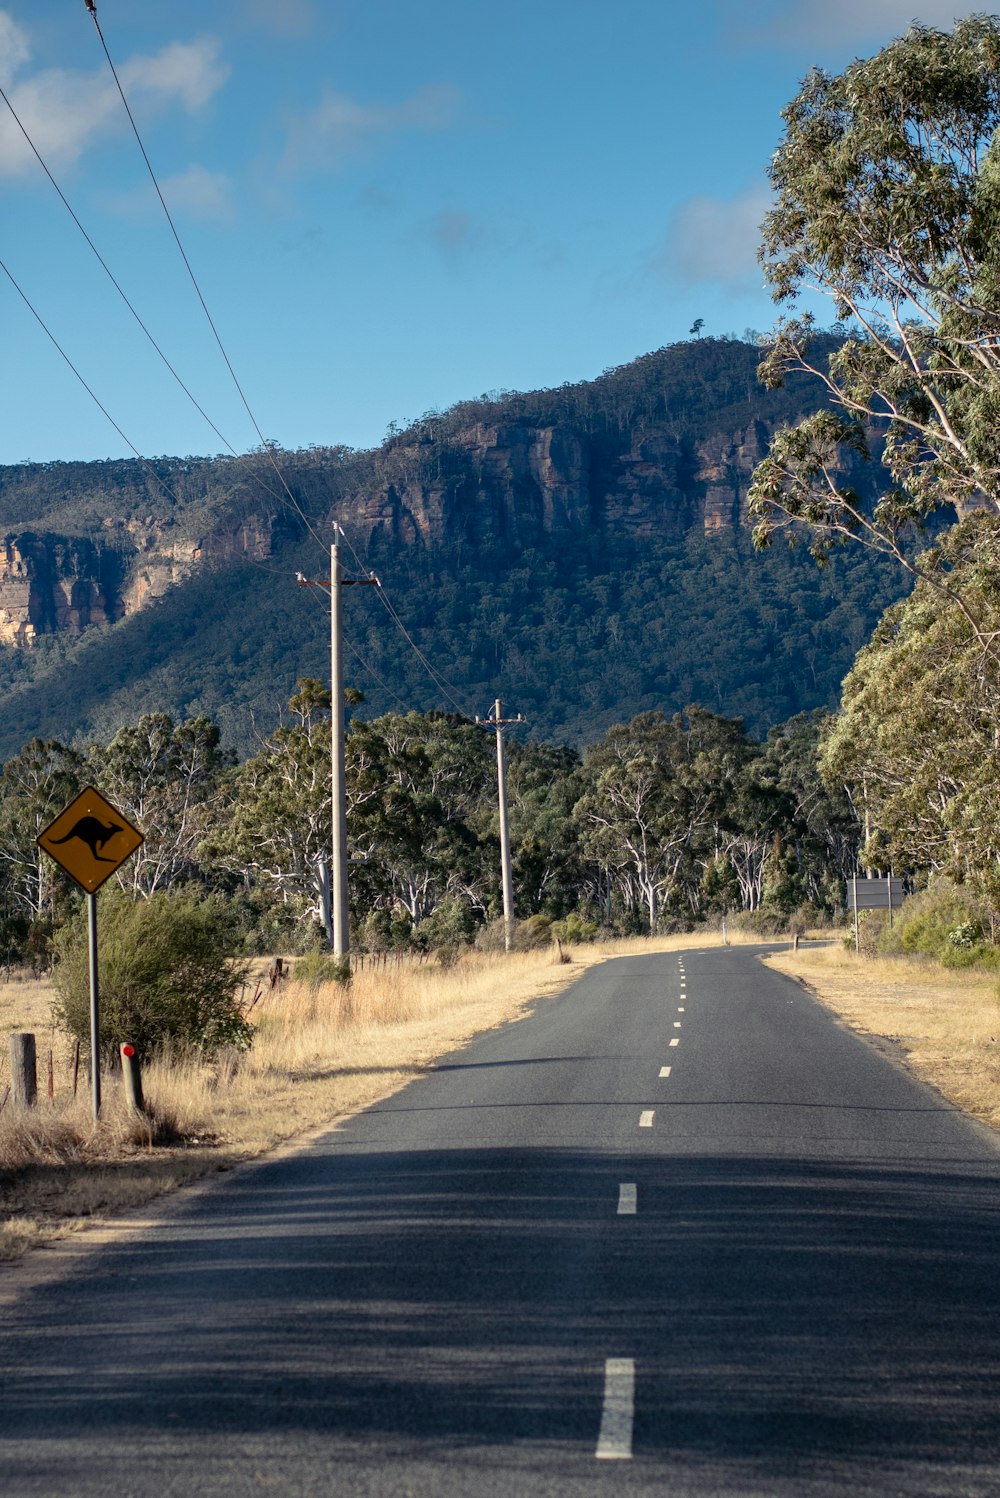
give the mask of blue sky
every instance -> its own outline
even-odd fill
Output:
[[[100,25],[209,308],[264,436],[285,446],[378,444],[388,426],[489,390],[538,388],[586,378],[685,336],[697,316],[711,335],[769,327],[773,313],[755,261],[756,226],[767,203],[765,168],[781,134],[780,111],[813,63],[835,71],[903,31],[912,17],[948,28],[956,5],[906,0],[703,0],[696,5],[657,0],[344,0],[97,0]],[[241,452],[257,444],[154,196],[84,0],[0,0],[0,84],[78,216],[154,336],[228,442]],[[110,285],[0,100],[0,257],[120,428],[143,455],[217,453],[224,445],[172,381]],[[0,462],[123,456],[131,451],[77,382],[5,276],[0,273]]]

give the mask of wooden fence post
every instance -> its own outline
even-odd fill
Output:
[[[15,1032],[10,1034],[10,1050],[12,1101],[17,1106],[28,1108],[35,1106],[37,1098],[36,1046],[34,1034],[29,1032]]]
[[[134,1046],[129,1043],[123,1043],[120,1047],[122,1069],[127,1105],[132,1112],[140,1114],[144,1112],[144,1102],[139,1059],[135,1052]]]

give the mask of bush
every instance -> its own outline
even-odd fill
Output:
[[[194,890],[181,890],[134,902],[116,890],[100,896],[98,915],[98,955],[102,1053],[112,1058],[122,1042],[132,1042],[141,1060],[168,1041],[211,1051],[227,1046],[249,1049],[253,1032],[242,1012],[238,996],[248,977],[248,964],[229,958],[229,920],[223,902]],[[59,933],[54,942],[56,960],[53,977],[57,998],[52,1011],[57,1024],[90,1046],[90,999],[87,927],[85,912]]]
[[[543,914],[536,914],[516,923],[514,930],[513,945],[514,950],[523,951],[536,949],[548,946],[552,940],[551,932],[552,924],[551,919]]]
[[[552,939],[567,943],[579,944],[593,942],[596,938],[598,929],[597,922],[585,920],[577,911],[572,911],[565,917],[552,923],[550,933]]]
[[[413,928],[412,938],[417,947],[424,951],[455,950],[472,942],[476,931],[476,922],[473,912],[465,902],[457,898],[449,897],[440,902],[433,911]]]
[[[924,890],[907,897],[899,911],[894,914],[893,929],[884,931],[879,942],[879,951],[919,954],[936,959],[950,966],[969,966],[994,949],[981,943],[988,916],[977,897],[968,889],[942,878],[935,881]]]
[[[338,958],[327,952],[313,951],[300,958],[295,962],[292,975],[295,980],[307,984],[314,994],[322,985],[338,983],[347,985],[352,979],[349,959]]]

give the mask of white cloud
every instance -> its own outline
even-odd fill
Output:
[[[189,216],[205,220],[231,220],[234,214],[233,183],[226,173],[211,171],[200,164],[193,164],[186,169],[164,179],[161,184],[165,199],[172,210],[176,208]]]
[[[651,259],[651,269],[660,276],[689,283],[712,283],[737,291],[760,288],[763,276],[755,258],[760,239],[759,225],[770,204],[770,192],[762,185],[754,185],[735,197],[727,199],[708,196],[695,196],[684,201],[674,210],[665,242]]]
[[[353,156],[371,149],[379,140],[406,131],[437,132],[450,127],[457,112],[460,95],[450,84],[424,87],[397,104],[360,104],[339,91],[328,89],[317,107],[291,121],[280,166],[285,173],[337,167]]]
[[[838,0],[834,5],[828,0],[781,0],[763,14],[747,7],[744,0],[723,0],[722,9],[728,20],[730,32],[737,41],[791,48],[831,46],[839,48],[870,42],[882,43],[904,32],[913,20],[950,31],[957,17],[967,10],[958,0]]]
[[[0,10],[0,84],[6,90],[18,70],[31,57],[27,34],[5,10]]]
[[[182,171],[160,179],[160,186],[171,214],[207,221],[226,222],[235,218],[235,205],[232,179],[226,173],[214,172],[199,164],[193,164]],[[161,211],[154,190],[146,179],[135,191],[123,193],[103,193],[102,200],[111,212],[125,218],[142,219],[154,216]]]
[[[118,69],[127,92],[137,89],[146,94],[180,101],[188,112],[197,113],[222,86],[230,73],[228,67],[217,60],[219,44],[214,38],[203,38],[191,43],[172,43],[152,57],[133,59]]]
[[[313,0],[247,0],[246,15],[252,23],[270,30],[280,36],[303,36],[313,30],[318,22],[318,14]]]
[[[114,83],[105,69],[93,72],[59,69],[46,69],[15,79],[6,90],[13,108],[44,159],[55,170],[75,163],[96,143],[128,127]],[[200,109],[223,83],[229,71],[217,61],[217,42],[206,39],[189,44],[173,43],[154,56],[133,58],[119,68],[124,87],[138,105],[163,105],[176,101],[191,113]],[[14,177],[37,169],[32,152],[9,110],[0,114],[0,176]],[[19,74],[29,58],[25,43],[18,54],[16,70]],[[4,37],[0,22],[0,45]]]

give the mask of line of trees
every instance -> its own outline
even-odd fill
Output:
[[[571,917],[579,930],[654,931],[731,911],[783,920],[800,906],[831,911],[853,863],[859,828],[849,797],[823,786],[817,760],[823,714],[803,715],[776,729],[762,745],[748,736],[742,723],[693,707],[672,717],[650,711],[612,729],[586,753],[545,743],[509,743],[509,792],[517,915],[535,936]],[[302,949],[329,941],[330,695],[321,682],[304,679],[281,721],[241,765],[221,747],[218,727],[203,716],[177,724],[165,714],[148,714],[85,752],[35,739],[4,765],[0,783],[0,929],[7,956],[31,956],[76,907],[74,888],[38,851],[34,838],[86,782],[96,784],[146,835],[145,844],[114,878],[135,901],[187,884],[225,898],[232,913],[234,940],[246,950]],[[411,713],[352,719],[347,736],[348,818],[352,848],[351,912],[357,946],[445,948],[473,939],[501,915],[495,761],[487,734],[459,715]]]

